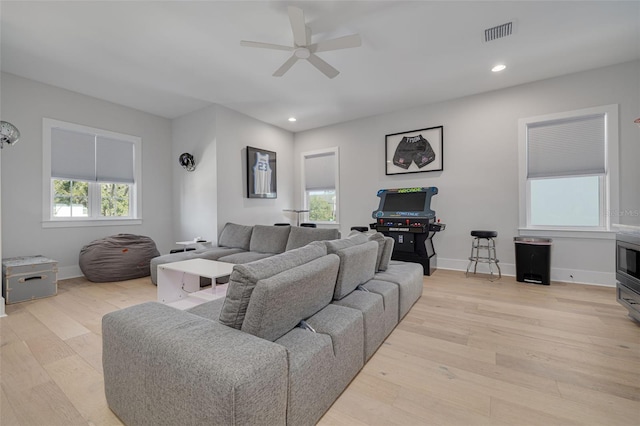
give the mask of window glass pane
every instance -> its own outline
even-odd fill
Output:
[[[84,198],[88,197],[88,190],[89,184],[88,182],[76,181],[72,181],[72,195],[79,197],[84,197]]]
[[[591,226],[596,227],[600,225],[600,205],[599,176],[587,176],[583,177],[536,179],[530,179],[531,209],[530,224],[538,226],[542,225],[557,226]]]
[[[129,198],[130,190],[130,185],[110,183],[111,184],[101,184],[101,216],[109,216],[126,217],[130,216],[129,206],[130,196]]]
[[[67,196],[54,196],[53,215],[55,217],[70,217],[71,213],[71,198]]]
[[[326,222],[336,222],[336,195],[335,190],[319,190],[317,191],[307,191],[307,196],[309,211],[309,221]]]
[[[88,205],[88,183],[70,180],[64,180],[54,179],[53,182],[54,195],[53,200],[53,217],[87,217],[89,212]]]

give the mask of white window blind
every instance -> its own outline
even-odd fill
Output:
[[[51,177],[55,178],[75,180],[95,181],[95,136],[90,134],[76,132],[57,128],[53,128],[51,132]]]
[[[122,183],[134,183],[134,143],[87,133],[77,132],[65,129],[53,128],[51,132],[51,177],[62,179]]]
[[[605,114],[599,114],[573,118],[548,121],[529,124],[527,128],[527,178],[535,178],[586,175],[604,175],[606,171]]]
[[[98,136],[96,140],[96,180],[100,182],[127,183],[134,183],[134,143]]]
[[[336,185],[335,180],[335,154],[333,152],[307,156],[304,157],[305,185],[306,190],[335,189]]]

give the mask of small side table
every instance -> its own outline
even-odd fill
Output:
[[[183,301],[182,307],[190,307],[209,300],[213,300],[224,296],[226,292],[226,285],[220,293],[216,289],[215,279],[230,275],[233,270],[234,264],[204,259],[192,259],[158,265],[158,274],[157,291],[158,301],[165,304],[174,302]],[[211,289],[200,290],[200,277],[206,277],[212,279],[212,285]],[[172,306],[180,308],[179,303]]]

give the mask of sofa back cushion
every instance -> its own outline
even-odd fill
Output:
[[[340,234],[338,229],[301,227],[293,226],[292,225],[286,246],[286,250],[290,250],[304,246],[314,241],[333,240],[340,238]]]
[[[384,245],[381,258],[380,259],[377,270],[380,271],[386,271],[388,268],[393,252],[395,241],[392,237],[384,237],[385,244]]]
[[[233,271],[230,277],[225,301],[220,314],[219,322],[233,328],[240,329],[245,318],[246,311],[255,286],[259,280],[268,278],[326,255],[326,246],[319,242],[310,244],[304,247],[249,263],[234,266]]]
[[[277,226],[255,225],[253,230],[249,247],[250,251],[265,253],[282,253],[285,251],[290,231],[291,226]]]
[[[348,238],[328,241],[325,241],[328,253],[335,253],[339,250],[357,245],[362,244],[368,241],[368,235],[361,233],[351,234]]]
[[[334,288],[339,266],[338,256],[332,254],[318,258],[307,263],[285,271],[271,277],[259,280],[256,285],[248,305],[244,321],[241,330],[267,340],[274,341],[293,329],[302,320],[309,318],[329,304],[333,298]]]
[[[218,246],[224,247],[237,248],[248,251],[249,249],[253,228],[252,226],[240,225],[232,223],[227,223],[223,229],[218,240]]]
[[[391,253],[384,250],[392,250],[393,246],[385,248],[388,243],[384,240],[391,237],[386,237],[380,232],[373,230],[368,231],[363,233],[353,230],[349,235],[349,239],[359,234],[367,237],[369,241],[374,241],[378,243],[378,247],[376,267],[376,271],[384,271],[388,267],[388,263],[390,259]],[[388,254],[388,259],[384,257]],[[391,238],[392,242],[394,240]]]
[[[363,284],[372,279],[376,271],[376,267],[378,247],[378,243],[373,241],[369,241],[364,243],[340,249],[334,252],[340,257],[340,266],[336,282],[334,293],[334,299],[339,300],[351,293],[358,285]]]

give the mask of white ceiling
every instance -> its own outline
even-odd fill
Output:
[[[462,1],[119,1],[2,1],[0,5],[1,27],[1,70],[169,118],[177,117],[213,103],[221,105],[294,132],[492,90],[640,58],[640,2]],[[300,61],[280,79],[270,75],[289,57],[290,52],[240,47],[239,40],[250,40],[289,45],[293,42],[287,11],[288,4],[302,7],[315,42],[355,33],[362,35],[362,47],[317,54],[342,72],[330,80],[305,61]],[[484,29],[510,21],[516,20],[515,35],[485,44]],[[490,73],[490,68],[501,61],[509,67],[501,73]],[[288,123],[288,116],[297,116],[297,123]]]

